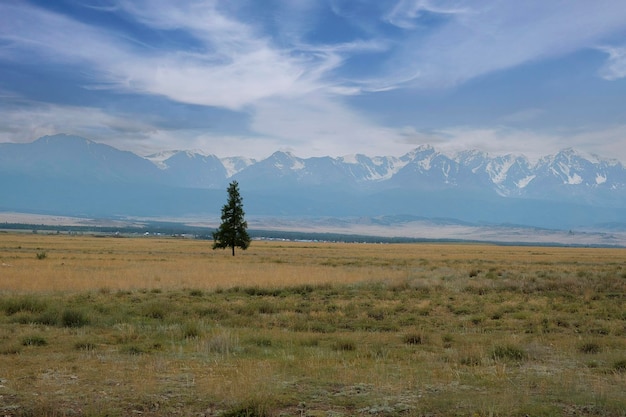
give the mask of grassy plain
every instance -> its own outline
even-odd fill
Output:
[[[626,416],[626,249],[614,249],[435,244],[388,245],[323,243],[257,242],[234,258],[226,251],[211,251],[211,241],[167,238],[132,238],[0,233],[0,414],[10,416],[209,416],[450,416]]]

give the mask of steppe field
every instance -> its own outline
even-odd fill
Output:
[[[210,241],[176,238],[71,236],[63,234],[0,233],[0,416],[530,416],[626,416],[626,249],[496,246],[468,244],[357,244],[254,241],[246,252],[212,251]]]

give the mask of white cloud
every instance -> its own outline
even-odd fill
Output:
[[[64,133],[81,136],[141,155],[146,155],[165,150],[180,150],[197,149],[220,156],[234,156],[234,150],[239,149],[242,156],[263,157],[268,155],[269,149],[276,150],[283,144],[274,139],[239,135],[210,134],[203,130],[182,128],[166,129],[159,127],[159,121],[141,120],[131,115],[125,116],[111,114],[100,108],[55,105],[39,103],[31,103],[27,106],[2,110],[3,121],[0,127],[0,142],[25,143],[30,142],[42,136]]]
[[[2,109],[2,124],[0,130],[0,142],[29,142],[42,136],[63,133],[80,135],[97,141],[103,139],[109,144],[124,149],[135,149],[140,146],[141,141],[150,138],[158,129],[148,123],[137,120],[137,118],[114,115],[97,108],[55,105],[38,103],[30,103],[30,105],[11,109]]]
[[[449,14],[449,19],[433,32],[425,34],[420,31],[408,36],[405,45],[399,49],[393,62],[397,77],[405,77],[409,74],[421,73],[415,84],[422,87],[442,87],[454,85],[491,72],[509,68],[539,59],[562,56],[580,49],[592,47],[606,37],[624,29],[626,20],[626,9],[620,1],[576,2],[558,2],[538,0],[519,2],[511,2],[495,0],[461,1],[454,3],[456,13]],[[409,17],[425,8],[428,2],[406,2],[400,2],[413,7],[403,14]],[[447,1],[443,5],[451,8]]]
[[[142,60],[131,60],[116,64],[111,80],[120,88],[148,94],[162,95],[179,102],[235,109],[239,109],[256,101],[270,96],[297,94],[298,90],[307,90],[315,87],[297,82],[303,71],[291,63],[281,59],[273,51],[265,49],[239,57],[236,60],[223,65],[209,65],[191,57],[181,57],[177,54]]]
[[[495,155],[499,155],[511,153],[516,154],[522,154],[532,159],[551,153],[557,152],[564,147],[559,144],[559,138],[555,136],[528,130],[514,129],[499,127],[492,127],[480,128],[459,126],[443,129],[439,132],[448,139],[444,143],[439,144],[438,148],[448,152],[457,152],[469,149],[477,149]]]
[[[598,48],[609,55],[608,59],[606,63],[600,71],[600,76],[607,80],[615,80],[626,77],[626,47],[607,47]]]
[[[306,43],[308,29],[317,25],[315,13],[321,2],[281,0],[287,7],[276,26],[283,32],[271,33],[252,20],[244,22],[221,8],[225,3],[216,1],[118,0],[106,9],[167,38],[169,32],[183,34],[191,46],[185,50],[145,44],[122,33],[106,30],[21,2],[0,2],[0,59],[9,62],[70,64],[67,68],[92,81],[87,87],[113,89],[128,93],[162,96],[174,101],[243,111],[252,116],[251,135],[217,135],[184,127],[173,130],[160,129],[146,117],[121,116],[96,108],[35,104],[28,110],[13,110],[3,113],[3,140],[30,140],[45,134],[64,132],[81,134],[96,140],[107,138],[109,144],[143,153],[156,149],[197,148],[226,156],[238,153],[257,158],[280,148],[289,148],[301,156],[360,153],[375,155],[403,154],[411,146],[433,141],[445,148],[478,148],[492,152],[517,152],[541,155],[568,146],[607,152],[626,161],[621,127],[568,135],[500,128],[452,127],[426,131],[385,126],[347,104],[345,96],[411,86],[428,87],[448,87],[499,70],[606,44],[611,35],[625,29],[626,9],[620,1],[560,2],[537,0],[514,2],[495,0],[398,0],[384,13],[368,18],[396,26],[394,33],[371,30],[351,40],[325,44]],[[626,76],[626,50],[622,47],[603,47],[609,58],[600,75],[610,81]],[[337,76],[349,58],[357,54],[375,54],[382,61],[372,72],[366,67],[357,79],[345,71],[343,79]],[[542,115],[541,109],[531,107],[500,119],[499,123],[527,122]],[[420,19],[430,13],[443,17],[437,25],[429,26]],[[382,3],[373,2],[367,6],[379,11]],[[361,26],[371,28],[374,22],[364,22]]]
[[[436,130],[418,131],[411,127],[393,129],[382,127],[347,108],[326,100],[323,96],[310,96],[306,101],[286,103],[270,100],[261,104],[254,116],[252,126],[256,133],[248,135],[215,134],[199,129],[166,129],[159,127],[157,121],[139,120],[132,116],[115,115],[97,108],[35,104],[27,108],[3,110],[3,122],[0,131],[0,142],[29,142],[39,137],[63,132],[82,136],[142,155],[146,155],[164,150],[195,149],[222,157],[241,156],[262,159],[277,150],[288,150],[301,157],[322,156],[338,156],[361,153],[371,156],[400,156],[421,144],[432,144],[439,150],[450,153],[476,148],[496,156],[509,153],[526,155],[532,160],[569,147],[585,152],[626,162],[626,148],[623,144],[626,137],[626,124],[599,128],[580,129],[575,132],[569,129],[550,133],[501,127],[481,128],[459,126]]]
[[[373,155],[387,155],[407,152],[412,146],[407,142],[405,130],[384,127],[344,106],[338,101],[321,94],[312,94],[297,100],[272,99],[260,102],[255,107],[251,129],[262,135],[279,139],[283,143],[288,143],[295,154],[313,156],[331,155],[336,156],[358,153]]]
[[[191,52],[159,50],[138,47],[135,43],[62,16],[28,6],[0,5],[0,13],[10,17],[1,20],[0,39],[11,42],[13,48],[3,53],[17,59],[28,56],[27,51],[57,62],[88,65],[95,82],[101,87],[164,96],[179,102],[238,109],[268,97],[304,94],[321,87],[318,80],[341,61],[336,54],[319,52],[295,54],[291,51],[274,48],[268,38],[249,27],[219,14],[211,2],[162,2],[143,5],[136,2],[121,2],[119,6],[143,23],[159,29],[182,29],[195,37],[201,45],[200,50]]]
[[[626,165],[626,124],[614,125],[597,128],[578,129],[578,132],[572,132],[563,134],[560,138],[562,144],[590,153],[596,154],[603,157],[608,157],[617,159]]]
[[[471,149],[478,149],[493,155],[514,154],[524,155],[533,160],[549,154],[553,154],[570,147],[591,154],[596,154],[602,157],[618,159],[622,162],[626,161],[626,147],[623,146],[626,135],[626,125],[618,125],[605,128],[589,128],[576,131],[565,129],[548,133],[527,129],[516,129],[501,127],[478,128],[461,126],[448,128],[432,132],[433,137],[440,139],[435,144],[436,149],[451,153]]]
[[[105,36],[89,26],[60,15],[20,3],[0,3],[0,40],[4,40],[5,46],[0,51],[0,57],[9,60],[30,62],[45,61],[49,60],[75,64],[82,63],[93,63],[101,60],[120,60],[123,55]]]
[[[414,29],[419,26],[421,26],[418,20],[425,13],[434,13],[446,15],[450,15],[466,13],[469,9],[459,6],[460,1],[444,1],[414,0],[401,0],[384,16],[384,20],[395,26],[405,29]]]
[[[287,16],[300,21],[279,25],[290,33],[268,33],[260,26],[240,21],[220,10],[218,1],[139,1],[119,0],[111,10],[122,11],[131,19],[156,30],[184,32],[197,43],[189,50],[159,50],[135,41],[23,3],[0,4],[0,37],[10,44],[0,50],[0,56],[31,60],[32,52],[53,61],[87,65],[95,83],[128,91],[159,95],[181,102],[237,109],[271,97],[305,95],[320,88],[337,95],[393,89],[410,83],[424,87],[450,86],[490,72],[508,68],[542,58],[562,55],[598,44],[605,37],[624,27],[626,9],[613,1],[559,3],[536,0],[521,2],[505,2],[494,0],[399,0],[381,19],[409,30],[400,38],[355,39],[341,44],[315,45],[301,43],[301,33],[286,28],[304,25],[306,13],[316,9],[310,1],[286,9]],[[358,52],[383,52],[393,47],[395,53],[382,72],[357,79],[331,79],[334,70],[342,66],[347,58]],[[604,78],[613,79],[624,73],[624,51],[617,48],[605,49],[611,60],[603,72]],[[436,27],[411,33],[425,12],[446,16],[445,22]]]

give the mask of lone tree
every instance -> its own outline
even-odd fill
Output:
[[[243,250],[247,249],[250,244],[250,238],[247,232],[247,223],[244,219],[244,214],[242,199],[240,195],[237,181],[232,181],[227,189],[228,195],[228,202],[222,207],[221,224],[217,231],[213,233],[214,242],[213,247],[214,250],[218,248],[224,249],[228,247],[232,248],[232,256],[235,256],[235,247],[239,247]]]

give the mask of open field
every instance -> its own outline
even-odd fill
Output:
[[[0,416],[211,416],[450,416],[626,416],[626,249],[614,249],[425,244],[389,245],[274,242],[253,242],[249,250],[231,258],[228,251],[211,251],[211,242],[187,239],[128,238],[0,233]]]
[[[399,218],[345,218],[311,217],[298,218],[280,217],[246,217],[251,231],[278,233],[315,234],[330,234],[350,236],[390,238],[421,239],[514,244],[586,246],[611,247],[626,248],[626,230],[618,225],[608,228],[585,228],[578,230],[556,230],[510,225],[475,225],[424,219],[415,220]],[[66,227],[103,228],[133,228],[149,230],[156,225],[166,224],[170,227],[179,227],[202,228],[204,232],[217,229],[221,221],[218,216],[211,218],[205,215],[182,218],[148,218],[100,219],[8,212],[0,212],[0,222],[22,224],[34,227],[41,225],[57,227],[61,229]]]

